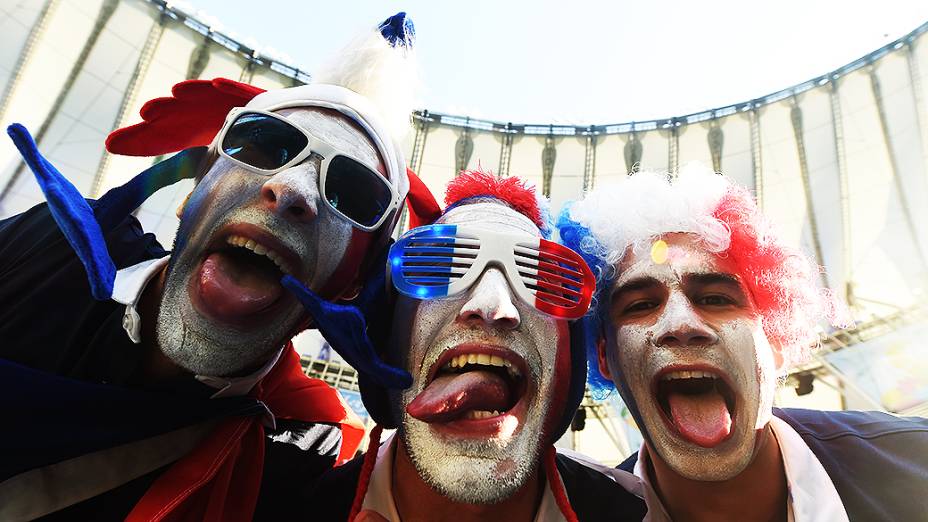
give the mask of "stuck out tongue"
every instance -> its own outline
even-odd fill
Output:
[[[480,410],[489,411],[506,409],[510,403],[509,387],[503,378],[489,371],[470,371],[465,373],[444,375],[437,377],[407,406],[406,411],[415,418],[428,423],[450,422],[471,410]]]
[[[716,389],[708,392],[697,394],[685,394],[677,392],[671,392],[668,397],[673,422],[680,434],[689,441],[700,446],[708,448],[714,447],[729,436],[731,428],[731,416],[723,397]]]
[[[257,313],[271,305],[279,299],[282,293],[282,288],[275,273],[255,266],[241,256],[224,252],[216,252],[209,255],[202,263],[198,276],[198,290],[201,304],[206,308],[205,312],[210,316],[221,321],[230,322]]]

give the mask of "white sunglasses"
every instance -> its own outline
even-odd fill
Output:
[[[232,162],[262,175],[271,176],[299,164],[314,154],[321,157],[319,180],[319,191],[327,206],[361,230],[370,231],[378,229],[399,206],[399,196],[392,184],[371,165],[344,153],[278,114],[268,111],[236,107],[229,113],[217,139],[219,155]]]

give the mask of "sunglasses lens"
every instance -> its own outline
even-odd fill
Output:
[[[344,156],[335,156],[329,164],[325,179],[324,193],[327,200],[337,211],[353,221],[363,226],[374,226],[388,210],[392,199],[388,182],[383,176],[364,165]]]
[[[221,145],[224,153],[241,162],[259,169],[270,170],[279,168],[296,156],[309,144],[306,136],[289,124],[279,119],[259,113],[244,113],[235,120],[226,133]]]

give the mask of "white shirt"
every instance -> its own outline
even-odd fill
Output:
[[[141,318],[136,308],[144,290],[152,279],[154,279],[169,262],[170,256],[147,260],[116,272],[112,297],[114,301],[126,305],[123,321],[123,327],[130,339],[136,344],[141,343]],[[283,352],[283,346],[269,361],[259,369],[249,375],[238,377],[223,377],[196,375],[197,380],[217,390],[210,398],[216,398],[246,395],[262,379],[271,371]]]
[[[373,510],[391,522],[401,522],[394,501],[392,486],[392,469],[395,452],[396,437],[392,434],[378,449],[377,457],[364,500],[362,506],[362,510]],[[565,518],[558,507],[550,486],[553,481],[547,480],[549,487],[545,488],[534,522],[564,522]]]
[[[842,502],[830,478],[818,459],[794,429],[785,422],[774,416],[769,423],[779,444],[787,480],[788,494],[788,521],[793,522],[847,522],[848,518]],[[641,478],[645,485],[645,496],[648,506],[646,521],[660,521],[671,520],[657,495],[651,486],[647,471],[648,452],[643,442],[634,470],[635,475]]]

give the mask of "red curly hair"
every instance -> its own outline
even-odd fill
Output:
[[[751,194],[744,188],[732,185],[719,201],[712,215],[730,231],[729,248],[715,255],[730,259],[754,300],[757,311],[762,318],[765,332],[770,340],[777,343],[786,351],[785,355],[794,362],[801,361],[806,354],[803,348],[815,335],[818,317],[824,316],[834,323],[848,323],[846,313],[828,289],[819,288],[816,281],[821,269],[800,251],[786,245],[777,238],[770,224],[761,212]]]
[[[445,197],[446,211],[470,198],[487,197],[497,199],[505,203],[518,212],[528,217],[541,229],[545,227],[534,186],[517,177],[498,178],[494,174],[479,169],[472,171],[462,171],[460,175],[451,181],[446,188]]]

